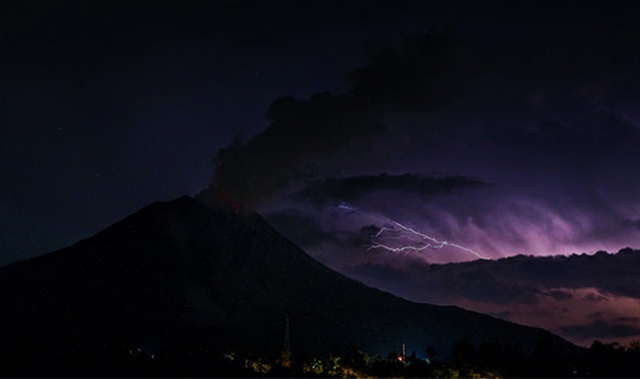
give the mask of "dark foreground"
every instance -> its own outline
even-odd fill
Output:
[[[446,378],[463,377],[486,378],[509,377],[581,377],[585,378],[616,377],[640,377],[640,343],[634,343],[627,347],[616,344],[604,344],[596,341],[583,355],[569,358],[563,357],[549,344],[542,341],[531,355],[526,355],[516,347],[490,343],[475,347],[466,341],[458,341],[445,361],[438,358],[440,354],[431,347],[424,352],[405,354],[394,351],[384,356],[377,355],[371,356],[354,348],[333,354],[315,357],[289,352],[267,355],[243,353],[241,349],[231,349],[223,352],[184,348],[154,352],[138,348],[90,348],[80,351],[52,352],[36,351],[28,352],[4,351],[0,357],[0,376],[5,377],[225,377],[422,377]]]

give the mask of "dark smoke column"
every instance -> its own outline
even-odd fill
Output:
[[[253,209],[280,189],[284,188],[293,178],[301,175],[310,161],[320,156],[341,150],[350,144],[363,139],[381,130],[381,126],[354,104],[350,95],[335,96],[327,93],[313,95],[309,101],[300,101],[290,97],[284,97],[274,101],[266,115],[272,122],[267,128],[245,144],[237,140],[231,146],[219,150],[214,160],[215,170],[209,191],[218,201],[247,209]]]
[[[392,113],[428,113],[441,108],[452,99],[451,78],[459,80],[461,76],[457,65],[452,63],[459,52],[457,38],[451,33],[430,32],[424,35],[409,39],[399,51],[385,50],[373,57],[371,64],[354,70],[350,76],[351,90],[344,94],[319,93],[306,100],[298,100],[292,97],[282,97],[273,102],[266,115],[271,122],[267,128],[246,143],[237,141],[227,148],[220,149],[214,159],[215,170],[209,191],[222,203],[241,204],[245,208],[253,208],[290,183],[291,179],[302,175],[309,176],[305,167],[313,160],[363,142],[383,130],[379,120]]]

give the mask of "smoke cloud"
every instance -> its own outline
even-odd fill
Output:
[[[452,75],[456,41],[452,33],[431,32],[423,36],[410,39],[401,51],[385,50],[375,55],[371,65],[355,70],[348,76],[353,88],[350,92],[337,95],[319,93],[306,100],[300,100],[287,96],[274,100],[266,115],[271,122],[267,128],[246,142],[237,139],[231,146],[218,151],[214,159],[215,169],[211,187],[220,198],[253,206],[260,204],[298,178],[312,178],[316,176],[313,166],[314,161],[329,158],[334,154],[356,148],[363,144],[372,143],[371,138],[385,130],[383,119],[389,115],[399,111],[426,113],[439,110],[452,99],[454,90],[446,78]]]

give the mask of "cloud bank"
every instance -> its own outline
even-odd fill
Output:
[[[383,173],[377,176],[363,176],[340,178],[330,177],[323,180],[313,180],[295,195],[294,200],[299,201],[307,200],[316,206],[321,207],[331,204],[336,205],[343,203],[356,203],[368,194],[384,191],[404,192],[417,195],[422,198],[427,199],[439,195],[447,194],[460,189],[472,189],[487,185],[479,180],[458,176],[436,177],[421,177],[414,174],[392,175]]]
[[[574,342],[588,346],[594,339],[626,343],[640,338],[640,319],[636,316],[640,310],[640,280],[636,274],[636,268],[640,263],[640,250],[624,249],[615,254],[610,254],[603,251],[593,255],[554,256],[550,257],[518,256],[500,259],[496,261],[487,260],[439,265],[431,265],[405,261],[402,265],[394,267],[377,263],[365,263],[346,269],[351,276],[371,285],[389,289],[390,283],[394,292],[413,301],[460,306],[517,322],[549,329]]]

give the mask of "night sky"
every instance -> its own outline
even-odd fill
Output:
[[[581,299],[608,298],[609,307],[585,310],[566,323],[544,324],[527,309],[505,314],[515,298],[485,293],[474,301],[472,293],[417,295],[416,286],[434,286],[422,277],[429,264],[503,258],[518,255],[545,256],[617,251],[625,247],[640,248],[640,178],[638,167],[640,139],[640,7],[637,2],[549,1],[483,1],[212,1],[8,1],[0,10],[0,265],[56,250],[88,237],[149,203],[194,194],[211,187],[210,195],[260,212],[271,224],[320,261],[348,275],[415,300],[458,304],[521,322],[546,326],[579,343],[598,335],[602,339],[640,336],[640,320],[615,320],[640,312],[640,294],[621,292],[589,282],[544,284],[541,274],[527,279],[539,301],[548,301],[552,313]],[[489,276],[508,275],[496,268]]]

